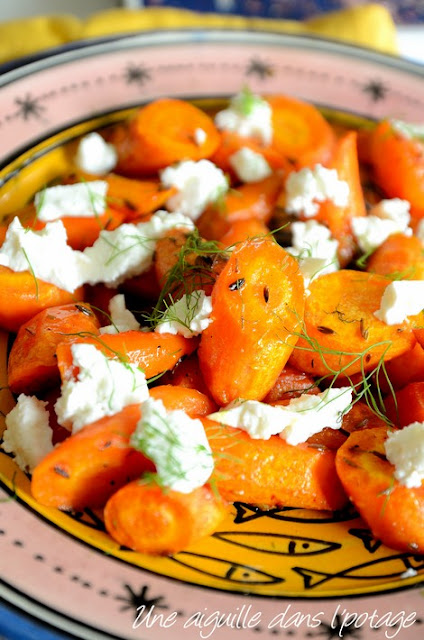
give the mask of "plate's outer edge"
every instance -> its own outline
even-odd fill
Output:
[[[333,601],[306,602],[297,600],[286,602],[270,598],[264,599],[210,591],[174,582],[121,564],[111,558],[93,553],[85,546],[46,526],[5,494],[5,501],[0,504],[0,511],[7,526],[2,529],[1,538],[5,553],[1,559],[15,580],[4,586],[3,597],[23,608],[32,606],[35,616],[87,639],[96,637],[96,630],[90,630],[93,624],[118,638],[146,638],[154,640],[169,637],[184,639],[198,638],[203,624],[204,634],[227,640],[241,631],[228,625],[211,632],[211,623],[206,627],[205,615],[216,612],[225,612],[228,621],[236,620],[237,610],[251,606],[239,624],[253,624],[243,628],[243,638],[283,636],[295,631],[298,638],[326,634],[333,638],[348,612],[371,613],[377,607],[390,623],[402,606],[409,615],[423,610],[419,588],[396,594],[342,600],[337,604]],[[412,79],[423,78],[423,69],[417,65],[357,48],[296,36],[283,37],[278,34],[250,34],[221,32],[185,31],[180,33],[171,32],[172,40],[184,46],[188,38],[209,45],[220,43],[226,39],[240,45],[248,39],[251,47],[261,47],[264,39],[273,47],[286,46],[293,51],[300,46],[308,51],[325,53],[330,48],[332,57],[349,52],[350,60],[371,68],[374,74],[385,74],[388,68],[394,73],[405,73]],[[0,87],[7,88],[61,64],[69,64],[83,58],[88,59],[111,52],[136,52],[138,45],[160,47],[162,34],[142,34],[61,53],[36,61],[6,72],[0,79]],[[157,611],[177,614],[176,621],[168,627],[157,621],[150,626],[144,621],[132,629],[140,602],[155,606]],[[345,631],[360,639],[385,637],[387,625],[373,631],[369,619],[355,628],[351,626]],[[388,88],[376,79],[374,86],[368,85],[368,93],[375,117],[380,117],[381,95]],[[266,90],[272,67],[271,63],[264,65],[251,77],[253,88]],[[32,130],[27,144],[35,139],[32,125],[40,118],[33,116],[31,111],[18,111],[17,123]],[[407,628],[399,617],[401,640],[416,638],[417,619]],[[145,99],[144,80],[137,87],[133,100]],[[185,625],[197,611],[199,624]],[[33,578],[41,579],[36,594],[30,595],[34,588]],[[40,104],[48,111],[48,94]],[[0,123],[4,126],[13,122],[12,118]],[[20,94],[14,96],[15,108],[19,98]],[[256,624],[253,619],[258,613],[260,618]],[[36,546],[42,542],[43,546],[41,551]],[[366,80],[371,83],[372,73]]]

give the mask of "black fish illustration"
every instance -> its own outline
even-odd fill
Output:
[[[257,551],[285,556],[292,556],[315,555],[331,552],[342,547],[340,543],[330,542],[324,540],[290,535],[262,532],[225,531],[215,533],[213,537],[238,546]]]
[[[184,566],[194,570],[204,575],[220,578],[236,583],[249,585],[256,584],[271,584],[284,582],[283,578],[275,576],[247,565],[244,565],[220,558],[188,552],[181,552],[170,558],[170,559]]]

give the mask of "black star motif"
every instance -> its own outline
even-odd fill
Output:
[[[134,591],[130,585],[126,584],[124,586],[128,594],[124,596],[117,596],[116,599],[124,603],[120,610],[123,611],[133,608],[136,614],[137,614],[139,607],[145,606],[146,610],[154,606],[159,609],[167,609],[168,605],[163,602],[164,598],[163,596],[152,598],[148,597],[148,593],[149,587],[145,584],[138,593]]]
[[[40,120],[42,113],[46,110],[44,106],[40,105],[37,98],[33,98],[30,94],[26,94],[25,98],[15,98],[15,103],[18,107],[17,116],[23,118],[26,122],[29,118],[34,117]]]
[[[257,58],[250,59],[250,61],[246,71],[246,75],[254,75],[258,76],[262,80],[273,75],[274,71],[273,67],[269,64]]]
[[[370,80],[367,84],[363,85],[363,92],[368,93],[373,102],[377,102],[385,99],[388,91],[388,87],[378,80]]]
[[[362,634],[361,630],[360,628],[348,627],[342,626],[342,618],[337,614],[331,624],[328,624],[324,622],[321,622],[319,629],[315,635],[314,633],[314,637],[325,636],[326,640],[330,640],[342,637],[347,638],[360,639]],[[342,636],[338,635],[342,632]]]
[[[129,64],[124,73],[124,78],[127,84],[133,84],[133,83],[141,85],[151,79],[150,72],[147,68],[142,65],[137,65]]]

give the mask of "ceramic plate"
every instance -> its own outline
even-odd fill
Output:
[[[88,511],[70,515],[36,505],[29,493],[29,478],[18,470],[11,458],[1,452],[0,465],[3,498],[0,504],[2,595],[7,604],[2,614],[3,631],[16,638],[37,637],[123,638],[188,640],[214,637],[222,640],[264,638],[324,638],[349,637],[362,640],[398,637],[405,640],[419,637],[423,606],[420,588],[424,574],[424,558],[390,550],[376,541],[352,509],[333,514],[286,508],[264,511],[239,502],[217,534],[172,557],[155,559],[119,547],[106,535],[99,513]],[[61,172],[66,154],[62,146],[83,133],[118,120],[136,106],[163,95],[203,101],[232,95],[247,83],[257,93],[285,92],[311,101],[322,107],[374,118],[389,116],[420,123],[424,109],[424,69],[405,61],[322,40],[271,34],[222,31],[180,31],[144,34],[72,47],[5,71],[0,78],[0,213],[5,214],[24,204],[29,196]],[[2,336],[1,386],[6,385],[5,371],[7,336]],[[2,412],[9,410],[12,399],[6,388],[0,395]]]

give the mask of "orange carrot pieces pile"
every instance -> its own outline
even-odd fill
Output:
[[[212,293],[212,322],[202,335],[199,350],[199,360],[205,381],[217,404],[224,405],[239,397],[247,399],[261,399],[268,393],[275,383],[297,340],[295,333],[299,328],[303,314],[304,294],[303,280],[295,260],[271,239],[259,239],[245,242],[235,248],[223,270],[218,277]]]

